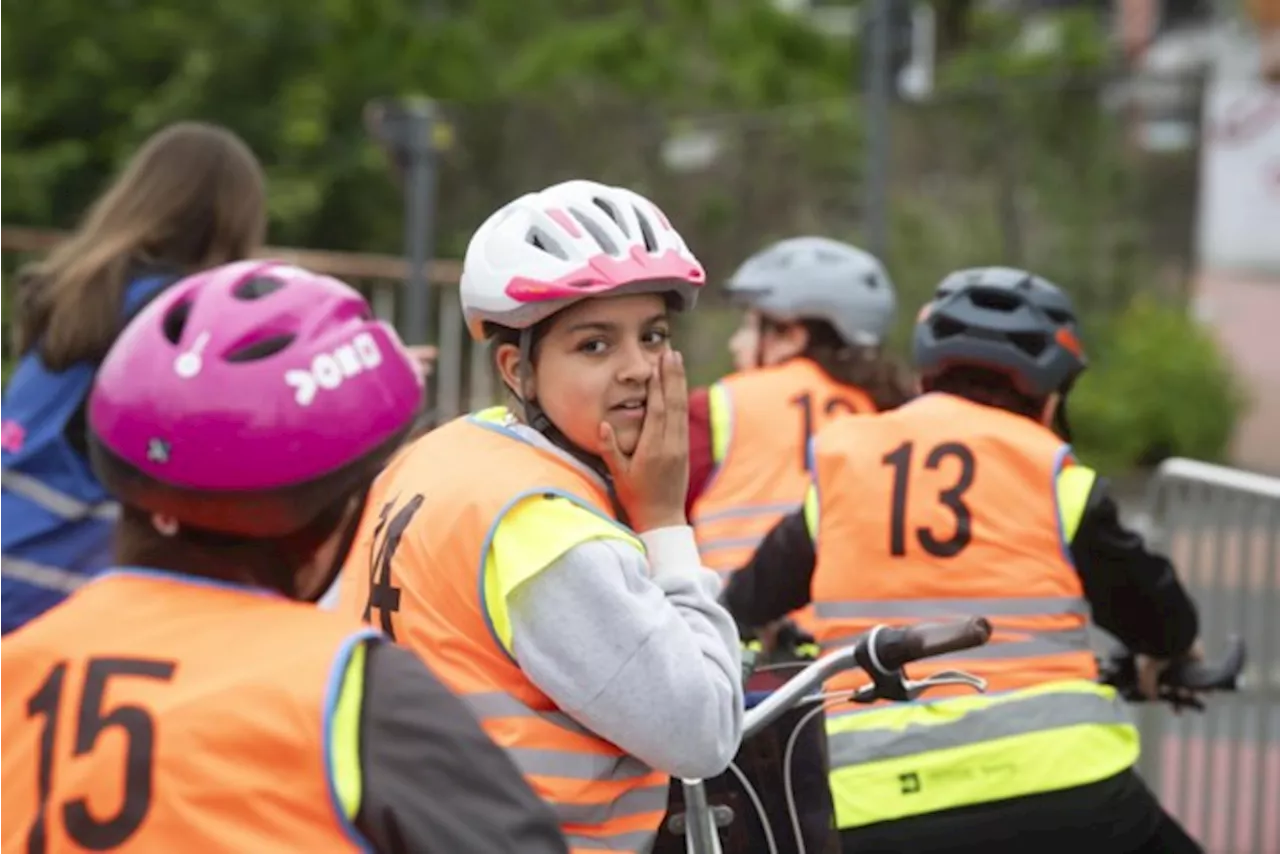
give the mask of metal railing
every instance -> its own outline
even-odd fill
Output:
[[[1169,459],[1158,468],[1148,491],[1150,544],[1168,555],[1200,609],[1201,635],[1208,644],[1234,633],[1244,636],[1250,654],[1241,692],[1213,696],[1206,714],[1175,716],[1163,708],[1144,708],[1139,714],[1144,750],[1139,768],[1168,810],[1213,854],[1272,854],[1280,850],[1280,820],[1274,807],[1280,803],[1280,627],[1274,624],[1280,620],[1280,479],[1186,459]]]
[[[429,300],[433,301],[431,316],[435,321],[430,340],[440,351],[432,386],[432,402],[439,421],[489,405],[497,400],[494,376],[485,346],[470,340],[463,321],[457,288],[461,267],[458,261],[438,259],[428,264]],[[277,259],[342,279],[358,289],[369,299],[376,315],[403,331],[406,327],[404,292],[408,278],[408,265],[403,257],[391,255],[323,251],[271,246],[257,252],[258,257]],[[16,253],[35,257],[47,251],[67,234],[58,231],[5,226],[0,231],[0,248],[5,253]]]

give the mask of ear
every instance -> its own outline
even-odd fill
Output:
[[[509,343],[505,343],[498,346],[494,354],[494,364],[503,383],[511,393],[522,399],[524,398],[521,374],[521,358],[519,345]]]
[[[180,528],[178,520],[172,516],[165,514],[156,513],[151,515],[151,523],[153,528],[160,534],[165,537],[172,537],[176,535]]]
[[[783,360],[795,357],[805,352],[810,340],[809,331],[802,322],[790,322],[780,327],[776,327],[772,333],[776,340],[775,353]]]

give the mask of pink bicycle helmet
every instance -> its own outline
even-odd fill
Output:
[[[91,461],[100,480],[122,503],[202,529],[252,538],[280,537],[298,531],[335,504],[367,486],[411,428],[423,401],[422,381],[392,327],[376,320],[362,295],[340,281],[278,262],[244,261],[193,275],[174,285],[144,309],[119,336],[99,370],[88,406]]]

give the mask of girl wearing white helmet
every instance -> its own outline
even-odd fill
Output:
[[[369,513],[346,568],[340,606],[358,611],[422,655],[443,680],[468,701],[493,739],[508,749],[535,790],[553,805],[572,850],[649,851],[666,808],[669,776],[711,777],[724,771],[739,745],[743,703],[738,635],[733,621],[717,602],[719,579],[702,567],[683,507],[688,475],[686,390],[682,359],[670,346],[670,312],[690,308],[706,275],[658,207],[632,191],[575,180],[518,198],[492,215],[474,234],[465,257],[460,296],[471,333],[490,342],[495,365],[514,403],[455,420],[416,440],[389,466],[373,489]]]
[[[804,498],[808,439],[831,418],[849,414],[865,414],[894,408],[913,396],[915,386],[907,370],[881,350],[896,316],[896,290],[879,259],[857,247],[824,237],[807,236],[782,240],[753,255],[738,268],[725,286],[730,298],[744,309],[742,324],[729,343],[737,372],[691,397],[691,485],[687,505],[706,565],[726,573],[743,566],[770,527]]]

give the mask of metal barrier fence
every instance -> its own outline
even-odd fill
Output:
[[[1229,634],[1240,634],[1247,641],[1249,660],[1241,692],[1212,696],[1207,713],[1175,716],[1165,708],[1143,708],[1139,716],[1145,750],[1139,768],[1165,805],[1212,854],[1275,854],[1280,851],[1280,674],[1280,610],[1280,479],[1185,459],[1170,459],[1160,466],[1148,490],[1151,545],[1167,553],[1199,607],[1202,637],[1210,657]]]

